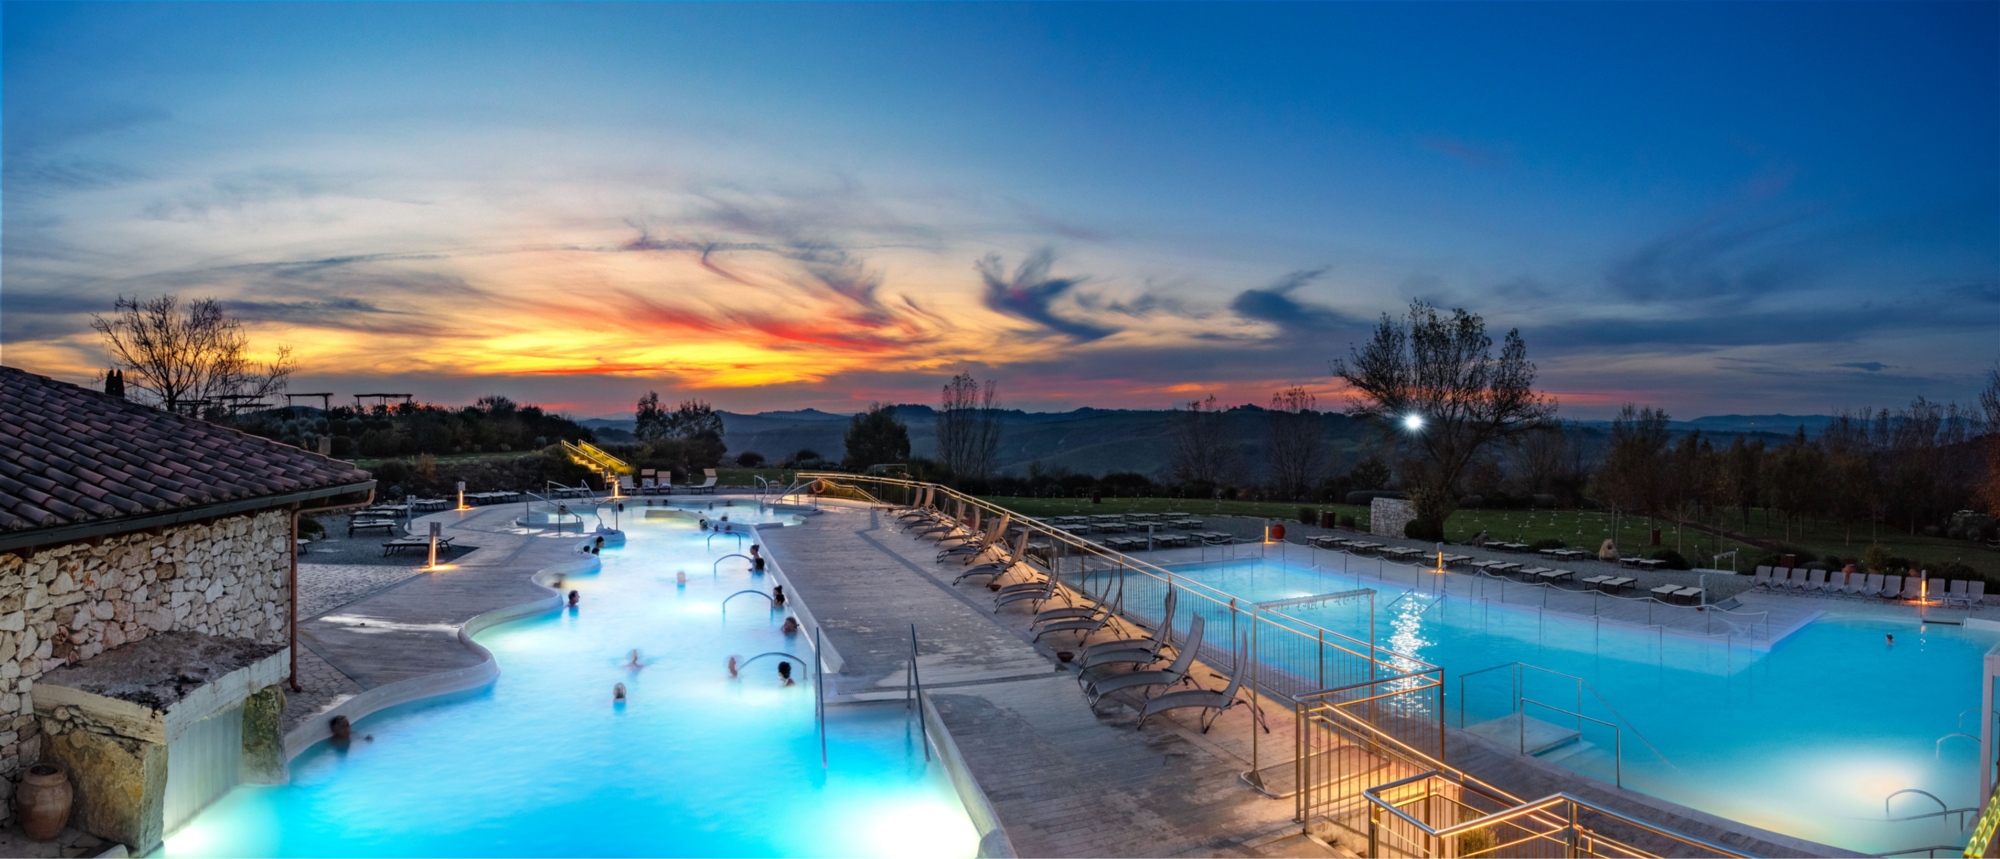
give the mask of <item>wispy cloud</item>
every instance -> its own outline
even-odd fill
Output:
[[[979,260],[975,266],[985,286],[984,301],[989,309],[1022,320],[1032,322],[1050,331],[1084,342],[1101,339],[1117,332],[1116,328],[1064,317],[1055,312],[1053,305],[1086,279],[1081,277],[1061,277],[1050,275],[1055,259],[1053,250],[1043,249],[1032,254],[1021,262],[1011,277],[1006,275],[1003,260],[996,254],[989,254]]]

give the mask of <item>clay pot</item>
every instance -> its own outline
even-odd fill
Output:
[[[72,788],[66,773],[62,768],[51,764],[36,764],[27,769],[15,793],[15,815],[26,835],[35,841],[44,842],[54,840],[66,826],[71,810],[73,796]]]

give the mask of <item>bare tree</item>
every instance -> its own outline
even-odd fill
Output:
[[[1293,386],[1273,394],[1267,416],[1266,452],[1273,490],[1281,499],[1304,499],[1324,476],[1329,463],[1329,454],[1322,417],[1316,409],[1316,398],[1302,386]]]
[[[991,472],[1000,434],[996,382],[989,380],[983,384],[969,373],[959,373],[943,386],[940,406],[936,415],[936,430],[939,460],[953,473],[962,477],[983,478]]]
[[[1666,495],[1663,460],[1669,439],[1668,414],[1661,410],[1626,403],[1614,419],[1610,429],[1606,456],[1598,471],[1596,485],[1597,495],[1614,509],[1613,535],[1618,534],[1618,517],[1625,513],[1651,513],[1658,509]]]
[[[177,295],[169,294],[151,299],[117,297],[111,316],[92,314],[92,328],[100,333],[127,389],[169,411],[186,411],[215,406],[221,397],[263,398],[283,391],[294,368],[289,346],[279,346],[270,362],[259,364],[248,358],[248,339],[239,321],[230,317],[215,299],[199,299],[183,304]]]
[[[1415,301],[1401,323],[1384,314],[1369,342],[1333,365],[1333,371],[1363,397],[1363,403],[1352,413],[1386,420],[1415,422],[1415,439],[1421,453],[1406,483],[1418,518],[1439,531],[1456,505],[1459,480],[1476,455],[1486,446],[1545,423],[1556,411],[1556,401],[1532,389],[1536,372],[1517,329],[1508,331],[1499,355],[1494,357],[1482,317],[1457,308],[1447,317],[1427,302]]]
[[[1986,436],[1986,467],[1981,494],[1986,502],[1991,513],[2000,517],[2000,360],[1989,371],[1986,385],[1979,395]]]
[[[1234,462],[1234,449],[1224,432],[1222,421],[1222,410],[1215,396],[1211,395],[1207,399],[1187,402],[1185,410],[1176,406],[1169,420],[1168,436],[1171,473],[1176,483],[1211,491],[1221,483]]]

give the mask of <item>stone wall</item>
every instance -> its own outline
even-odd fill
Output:
[[[12,818],[11,794],[23,768],[42,759],[45,749],[29,695],[36,680],[49,671],[162,630],[186,630],[275,644],[285,643],[289,618],[290,513],[282,510],[269,511],[55,547],[30,555],[0,554],[0,823]]]

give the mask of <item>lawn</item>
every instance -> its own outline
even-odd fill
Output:
[[[1675,549],[1696,566],[1730,568],[1731,559],[1715,560],[1714,555],[1739,549],[1738,568],[1746,570],[1765,550],[1687,528],[1677,533],[1673,522],[1633,516],[1617,516],[1617,534],[1613,534],[1613,515],[1604,512],[1571,510],[1459,510],[1447,522],[1446,539],[1464,544],[1483,529],[1491,539],[1527,543],[1556,538],[1573,547],[1596,551],[1604,539],[1613,537],[1624,554],[1650,554],[1652,529],[1660,529],[1660,548]],[[995,497],[985,499],[1028,516],[1088,515],[1139,512],[1181,512],[1197,515],[1240,515],[1296,522],[1302,504],[1285,502],[1232,501],[1159,498],[1106,498],[1099,504],[1084,498]],[[1822,557],[1834,555],[1850,558],[1863,554],[1871,542],[1866,528],[1856,528],[1851,539],[1838,523],[1814,522],[1785,542],[1775,519],[1767,527],[1760,512],[1754,510],[1747,524],[1732,511],[1724,515],[1724,530],[1804,548]],[[1883,528],[1878,537],[1894,556],[1916,560],[1931,568],[1947,561],[1959,561],[1996,580],[2000,580],[2000,554],[1968,541],[1918,536]],[[1360,527],[1367,528],[1368,509],[1349,505],[1310,505],[1315,509],[1355,516]]]

